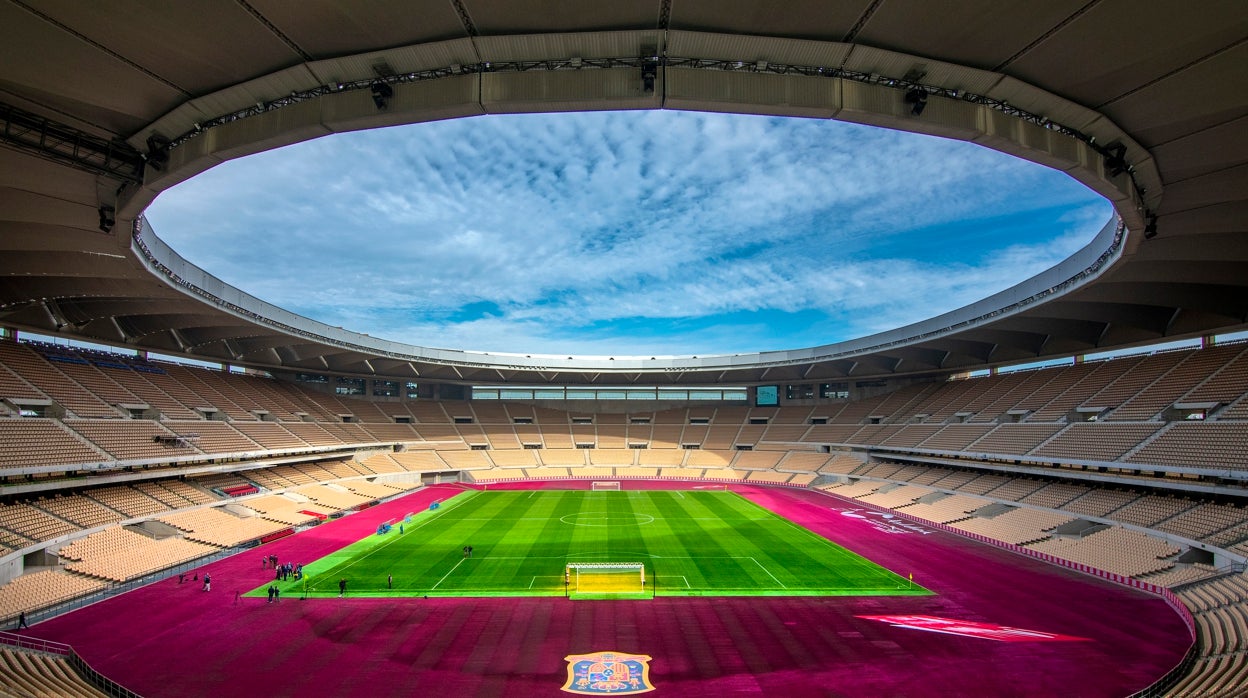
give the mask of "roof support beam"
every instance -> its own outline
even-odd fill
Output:
[[[145,162],[141,154],[125,142],[107,140],[4,103],[0,102],[0,142],[38,157],[94,174],[140,185]]]

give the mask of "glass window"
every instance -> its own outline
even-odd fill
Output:
[[[533,390],[507,389],[501,389],[498,391],[499,399],[508,400],[522,400],[533,399]],[[476,394],[474,390],[474,396]]]
[[[373,385],[373,396],[397,397],[399,393],[398,382],[385,380],[374,380]]]
[[[340,395],[366,395],[366,383],[364,379],[360,378],[356,378],[338,377],[335,392]]]

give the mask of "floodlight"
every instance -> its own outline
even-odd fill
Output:
[[[105,233],[110,233],[115,223],[115,207],[107,205],[101,205],[98,210],[99,218],[99,229]]]
[[[1104,155],[1104,166],[1109,176],[1112,177],[1122,174],[1128,170],[1129,166],[1125,158],[1126,150],[1126,146],[1120,143],[1116,143],[1106,148]]]
[[[910,109],[910,113],[915,116],[920,116],[926,107],[928,96],[926,91],[917,87],[915,87],[906,92],[905,99],[905,103],[911,105]]]
[[[170,141],[166,138],[158,134],[153,134],[146,139],[148,150],[145,158],[148,163],[154,170],[161,171],[168,162]]]
[[[659,63],[657,57],[650,57],[642,59],[641,74],[644,94],[652,94],[655,89]]]
[[[393,88],[388,84],[380,81],[372,83],[371,88],[372,98],[377,109],[384,110],[388,108],[388,101],[393,95]]]

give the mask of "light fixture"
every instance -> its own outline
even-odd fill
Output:
[[[1125,158],[1126,150],[1126,146],[1121,143],[1116,143],[1107,147],[1104,153],[1104,166],[1109,176],[1114,177],[1122,174],[1128,170],[1129,166]]]
[[[115,207],[108,205],[101,205],[98,210],[99,218],[99,229],[105,233],[110,233],[115,223]]]
[[[659,62],[657,57],[649,57],[642,60],[641,73],[643,91],[646,95],[654,93],[658,70]]]
[[[393,88],[388,84],[380,81],[372,83],[371,88],[372,98],[377,109],[385,111],[388,107],[388,101],[393,95]]]
[[[145,156],[146,161],[154,170],[159,171],[163,170],[169,159],[169,154],[168,150],[170,143],[168,139],[158,134],[153,134],[146,139],[148,151]]]
[[[904,99],[905,103],[910,105],[910,113],[914,116],[920,116],[924,110],[927,104],[928,95],[926,91],[918,87],[914,87],[907,91]]]

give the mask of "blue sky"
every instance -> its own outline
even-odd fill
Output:
[[[225,163],[162,194],[146,213],[157,233],[196,264],[252,294],[305,316],[379,337],[433,347],[557,355],[654,356],[749,352],[825,344],[884,331],[971,303],[1051,266],[1090,240],[1112,213],[1109,204],[1064,174],[969,144],[839,122],[663,111],[481,117],[337,135]]]

